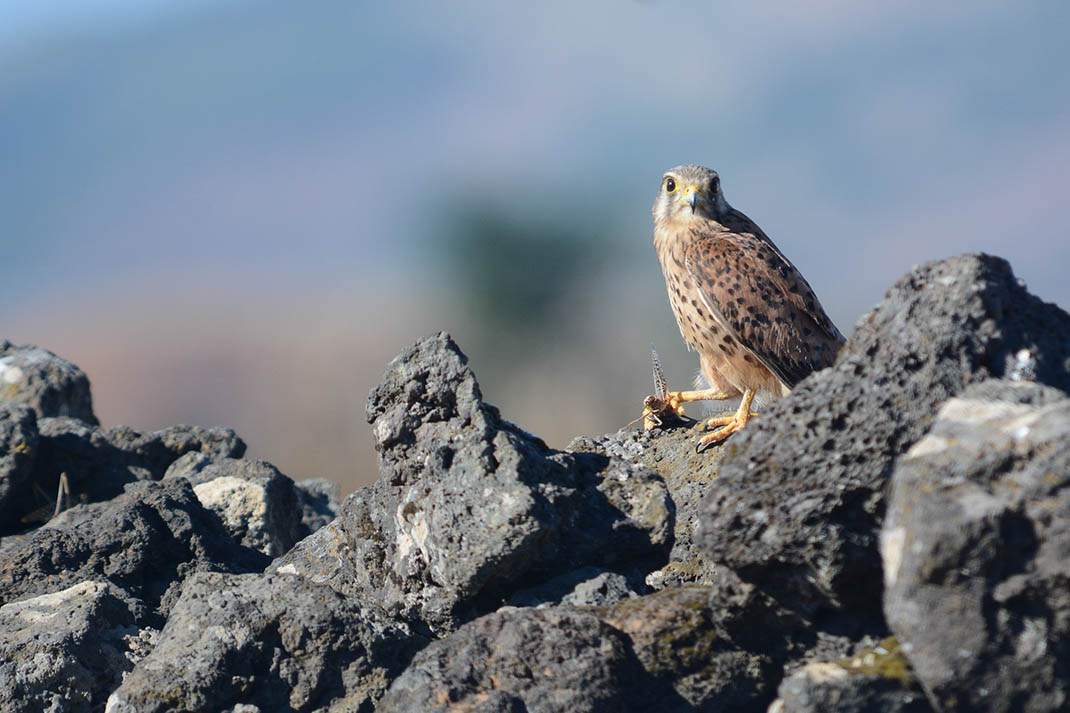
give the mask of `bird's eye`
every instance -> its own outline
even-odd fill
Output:
[[[666,192],[671,193],[675,192],[677,187],[675,180],[670,177],[665,180],[665,188]]]
[[[715,178],[711,180],[710,189],[710,194],[716,194],[719,188],[719,178]]]

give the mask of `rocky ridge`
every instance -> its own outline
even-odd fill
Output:
[[[150,433],[98,426],[85,373],[46,349],[0,344],[0,709],[6,711],[480,711],[1057,711],[1070,706],[1070,581],[1070,314],[1031,295],[998,257],[968,255],[915,267],[860,322],[833,367],[812,375],[722,446],[696,455],[697,426],[577,438],[564,450],[551,449],[486,403],[462,350],[444,333],[421,339],[394,359],[368,400],[367,417],[378,453],[380,478],[341,501],[324,480],[295,482],[269,463],[245,458],[245,444],[232,431],[181,426]]]

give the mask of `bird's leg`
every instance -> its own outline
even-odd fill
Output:
[[[735,394],[731,394],[720,391],[714,388],[699,390],[668,392],[666,396],[666,401],[670,407],[680,415],[684,414],[682,404],[689,402],[704,400],[725,400],[734,398]]]
[[[678,418],[684,417],[683,403],[701,400],[720,400],[734,398],[733,394],[721,392],[711,388],[704,390],[668,392],[662,397],[648,396],[644,401],[644,407],[642,417],[644,424],[644,430],[651,430],[656,427],[661,427],[668,421]]]
[[[743,428],[750,419],[757,414],[751,412],[750,407],[756,393],[755,389],[748,388],[744,393],[739,408],[734,416],[713,418],[707,421],[707,427],[721,427],[715,431],[702,437],[697,447],[700,452],[710,445],[721,441]]]

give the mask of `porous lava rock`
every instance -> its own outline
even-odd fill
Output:
[[[203,505],[217,514],[230,535],[239,543],[273,557],[281,556],[291,549],[296,542],[309,533],[303,524],[298,491],[293,481],[269,462],[261,460],[230,458],[213,459],[199,452],[189,452],[173,463],[165,474],[165,478],[184,477],[193,484],[195,493]]]
[[[18,520],[18,508],[15,502],[17,494],[31,478],[33,461],[36,455],[38,440],[37,420],[34,411],[29,407],[2,403],[0,407],[0,523],[5,523]],[[4,526],[0,524],[0,533],[4,530]]]
[[[0,340],[0,402],[26,405],[33,409],[39,418],[50,417],[69,417],[78,419],[92,425],[99,423],[93,411],[89,379],[79,367],[49,351],[35,345],[15,345],[6,340]]]
[[[1047,712],[1070,707],[1070,398],[1061,392],[1035,384],[985,382],[942,405],[930,432],[899,460],[893,476],[888,514],[880,537],[886,580],[884,603],[887,619],[934,704],[942,710]]]
[[[75,506],[0,555],[0,604],[35,595],[55,592],[87,580],[110,582],[165,617],[179,593],[181,582],[195,571],[246,572],[261,571],[271,559],[254,550],[235,544],[216,516],[203,507],[186,480],[145,481],[132,484],[124,494],[108,502]]]
[[[376,484],[348,496],[337,519],[308,538],[271,566],[273,571],[299,573],[353,596],[368,598],[408,621],[421,622],[439,635],[503,603],[512,593],[588,565],[623,572],[654,569],[666,561],[671,547],[674,509],[662,479],[649,470],[603,454],[558,452],[500,416],[496,408],[484,402],[466,358],[448,335],[441,333],[419,341],[391,362],[381,383],[369,396],[367,412],[379,457],[380,477]]]
[[[236,709],[268,711],[349,711],[371,713],[389,682],[399,674],[423,640],[370,604],[343,596],[327,586],[316,585],[302,577],[283,575],[233,575],[203,572],[188,578],[152,653],[141,659],[108,701],[107,713],[162,713],[178,710],[197,713]]]
[[[447,638],[434,642],[417,654],[410,666],[394,682],[377,709],[377,713],[449,713],[462,710],[483,713],[579,713],[687,710],[684,701],[644,670],[625,635],[602,621],[595,613],[564,607],[542,608],[504,608],[464,625]]]
[[[700,546],[713,564],[730,568],[741,578],[811,620],[830,610],[848,611],[863,628],[880,627],[882,578],[877,544],[888,482],[897,460],[930,429],[940,404],[973,383],[1027,369],[1038,382],[1070,390],[1070,315],[1030,294],[1003,259],[981,254],[930,262],[914,269],[894,284],[880,305],[860,320],[833,367],[811,375],[725,444],[720,470],[703,504],[698,523]]]
[[[931,713],[932,709],[914,676],[898,642],[893,638],[887,638],[878,645],[843,659],[808,663],[784,679],[778,689],[778,697],[768,709],[768,713]]]
[[[9,518],[0,521],[0,535],[12,534],[47,519],[55,502],[61,475],[66,475],[71,503],[102,502],[120,495],[126,485],[139,481],[161,479],[170,465],[182,455],[194,451],[210,458],[239,457],[245,453],[246,445],[232,430],[181,425],[144,433],[123,425],[104,429],[70,417],[48,417],[37,419],[38,440],[29,477],[14,490],[9,499]]]
[[[101,710],[108,695],[120,683],[122,674],[133,667],[128,654],[138,633],[137,622],[145,615],[141,603],[110,583],[97,581],[82,581],[65,589],[13,602],[0,606],[0,709],[8,713],[36,713],[41,710],[56,713],[84,713]]]

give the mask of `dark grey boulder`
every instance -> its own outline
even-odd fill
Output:
[[[769,713],[928,713],[932,711],[924,693],[918,685],[895,639],[890,637],[875,647],[835,661],[809,663],[784,679],[778,689],[778,698],[769,708]]]
[[[417,654],[410,666],[395,680],[377,708],[376,713],[422,713],[468,711],[483,713],[578,713],[688,710],[688,706],[673,690],[647,674],[636,657],[626,636],[607,624],[592,612],[563,607],[559,608],[505,608],[464,625],[446,638],[433,643]]]
[[[850,612],[827,612],[815,620],[799,612],[791,599],[781,601],[776,598],[777,592],[743,580],[730,567],[715,566],[701,550],[694,536],[695,527],[701,515],[703,497],[711,491],[726,451],[724,447],[709,449],[697,454],[695,445],[705,430],[701,424],[692,422],[646,432],[636,425],[599,437],[579,437],[569,444],[569,450],[600,452],[650,467],[664,478],[676,508],[675,536],[670,562],[645,576],[645,584],[659,591],[699,585],[709,596],[705,610],[719,639],[743,652],[760,655],[791,671],[809,661],[846,656],[866,634],[886,635],[885,626],[869,617],[855,621]]]
[[[298,492],[293,481],[267,461],[231,458],[212,459],[200,452],[189,452],[173,463],[165,474],[165,478],[184,477],[193,484],[195,493],[203,505],[217,514],[225,528],[235,541],[273,557],[281,556],[308,533],[303,526]]]
[[[241,458],[246,450],[246,443],[230,428],[206,428],[197,426],[179,425],[151,432],[139,432],[127,426],[121,425],[101,431],[101,438],[116,449],[139,461],[138,466],[146,469],[154,481],[162,478],[167,469],[178,457],[191,452],[203,454],[213,459],[226,458]]]
[[[930,429],[938,405],[970,384],[995,376],[1020,373],[1023,361],[1038,381],[1070,390],[1070,315],[1028,293],[1004,260],[986,255],[968,255],[918,266],[898,281],[873,311],[861,319],[833,367],[811,375],[720,448],[725,452],[699,520],[699,539],[708,558],[810,619],[829,609],[847,610],[866,629],[880,628],[881,568],[876,538],[884,511],[886,486],[896,460]]]
[[[744,650],[719,635],[709,603],[709,590],[703,587],[682,587],[668,589],[639,598],[625,600],[598,612],[603,620],[629,637],[633,650],[646,671],[654,679],[673,689],[686,704],[685,710],[704,711],[764,711],[772,695],[779,667],[769,654]]]
[[[520,607],[529,606],[567,605],[572,606],[609,606],[623,599],[637,596],[647,588],[634,576],[630,582],[628,577],[622,574],[596,567],[582,567],[571,572],[557,576],[535,587],[514,593],[507,601],[507,605]]]
[[[880,538],[886,581],[884,607],[888,623],[900,641],[918,677],[936,706],[947,711],[1062,711],[1070,704],[1070,399],[1053,389],[1004,381],[982,383],[943,405],[930,432],[899,460],[893,476],[888,512]]]
[[[123,673],[133,667],[130,659],[131,641],[138,639],[137,621],[143,616],[143,607],[120,589],[106,582],[84,581],[62,590],[0,606],[0,709],[8,713],[36,713],[43,710],[58,713],[78,713],[103,710],[106,697],[120,682]]]
[[[348,711],[370,713],[388,685],[425,641],[387,617],[373,605],[341,595],[328,587],[314,585],[305,578],[282,575],[233,575],[199,572],[188,579],[151,653],[140,661],[108,700],[107,713],[161,713],[178,710],[193,713],[232,710],[289,711]]]
[[[110,581],[164,616],[177,597],[182,580],[196,571],[246,572],[262,570],[271,560],[257,551],[237,545],[225,531],[217,517],[202,506],[189,483],[182,478],[160,482],[148,481],[131,484],[124,494],[108,502],[75,506],[10,549],[0,552],[0,604],[22,598],[58,591],[86,580]]]
[[[272,571],[300,573],[354,596],[367,597],[410,621],[423,623],[440,634],[497,606],[515,592],[584,566],[630,571],[656,568],[665,562],[672,542],[673,508],[663,481],[652,471],[600,453],[573,453],[551,450],[542,441],[501,418],[496,409],[483,401],[467,360],[447,334],[422,339],[391,362],[381,384],[369,396],[367,412],[379,456],[380,479],[374,486],[359,490],[344,501],[339,517],[272,565]]]
[[[336,482],[325,478],[312,478],[296,482],[297,493],[302,512],[302,525],[306,536],[318,530],[332,521],[338,514],[341,508],[340,487]]]
[[[79,367],[47,350],[33,345],[17,346],[5,340],[0,340],[0,402],[25,405],[33,408],[39,418],[50,417],[72,417],[93,425],[99,423],[93,411],[90,384],[87,376]]]
[[[38,432],[35,413],[30,407],[2,403],[0,407],[0,523],[7,523],[17,520],[19,515],[17,508],[14,504],[17,495],[31,477],[31,470],[38,446]],[[0,535],[9,528],[0,524]]]
[[[102,429],[73,418],[40,418],[38,422],[39,440],[31,476],[12,496],[10,506],[18,516],[0,522],[0,535],[9,534],[36,523],[27,522],[27,514],[44,509],[55,499],[61,474],[67,474],[72,502],[99,502],[118,496],[127,484],[143,480],[160,480],[171,463],[187,452],[197,452],[214,459],[243,456],[246,445],[232,430],[181,425],[142,434],[126,426]]]

